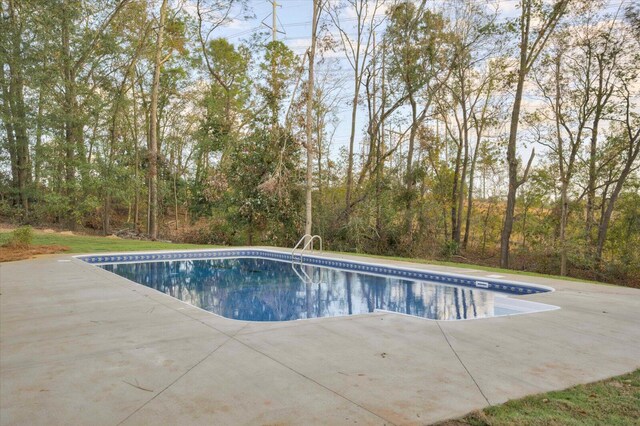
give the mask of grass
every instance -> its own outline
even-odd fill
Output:
[[[565,390],[530,396],[472,413],[462,418],[446,421],[441,425],[452,426],[555,425],[637,425],[640,417],[640,369],[629,374],[586,385],[581,385]],[[182,249],[214,248],[219,246],[214,246],[120,239],[91,236],[67,235],[56,233],[44,233],[35,231],[32,243],[36,245],[59,245],[69,247],[68,253],[79,253]],[[423,263],[504,273],[544,277],[554,276],[528,272],[507,270],[497,268],[431,260],[335,252],[336,253],[379,258],[383,259]],[[0,232],[0,246],[10,240],[11,232]],[[559,277],[558,278],[585,282],[583,280]]]
[[[327,251],[328,253],[345,254],[350,255],[384,259],[398,261],[454,267],[464,269],[468,269],[481,270],[487,272],[492,272],[516,275],[529,276],[545,278],[553,278],[563,280],[604,285],[616,285],[595,281],[572,277],[538,273],[534,272],[514,270],[466,263],[462,263],[447,261],[443,261],[431,259],[409,258],[392,256],[365,254],[367,253],[343,252],[335,252]]]
[[[53,245],[66,246],[71,249],[66,253],[86,253],[132,251],[190,249],[215,248],[220,246],[208,245],[182,244],[165,242],[108,238],[98,236],[68,235],[57,233],[46,233],[34,231],[32,244],[37,245]],[[327,251],[327,253],[333,253],[408,262],[446,266],[451,267],[473,269],[491,272],[567,280],[578,282],[586,282],[595,284],[610,285],[605,283],[576,278],[551,275],[525,271],[521,271],[469,264],[434,260],[430,259],[408,258],[345,252],[335,252]],[[0,232],[0,245],[4,244],[9,241],[11,232]]]
[[[598,382],[577,386],[564,390],[535,395],[511,401],[501,405],[493,406],[458,419],[442,422],[441,426],[469,426],[544,425],[640,425],[640,369],[631,373]]]
[[[32,241],[32,245],[59,245],[66,246],[70,249],[66,253],[84,253],[107,252],[130,251],[185,249],[212,248],[217,247],[209,245],[180,244],[165,242],[132,240],[126,239],[108,238],[96,236],[67,235],[56,233],[49,233],[35,232]],[[2,232],[0,235],[0,245],[4,244],[9,241],[11,232]]]

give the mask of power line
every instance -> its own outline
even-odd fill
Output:
[[[277,16],[274,5],[274,12],[266,17],[275,16],[275,18],[282,28],[287,27],[294,27],[310,25],[312,21],[295,22],[283,24]],[[226,36],[226,38],[233,38],[248,34],[260,29],[263,25],[272,30],[277,27],[275,25],[269,26],[263,23],[261,25],[247,29],[237,33]],[[609,2],[600,9],[604,10],[622,6],[626,4],[632,4],[634,0],[622,0],[618,2]],[[457,0],[431,0],[431,4],[449,5]],[[472,3],[478,3],[491,4],[486,0],[465,0],[465,2]],[[341,23],[346,22],[353,22],[358,20],[357,16],[350,18],[341,19]],[[280,2],[306,2],[309,0],[276,0]],[[522,0],[500,0],[499,3],[512,3],[519,2]],[[285,37],[286,40],[300,39],[305,37]],[[269,0],[269,3],[278,5],[275,0]],[[286,31],[277,31],[286,35]]]

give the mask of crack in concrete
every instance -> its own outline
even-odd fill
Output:
[[[302,373],[263,352],[236,338],[243,329],[252,323],[248,322],[235,332],[231,334],[219,329],[212,325],[190,315],[185,311],[176,309],[160,301],[150,297],[149,298],[162,305],[194,320],[228,337],[221,345],[162,390],[156,395],[123,420],[119,425],[132,416],[156,397],[174,384],[221,347],[231,340],[232,340],[258,353],[307,380],[321,387],[335,395],[345,400],[359,408],[371,414],[389,424],[394,425],[394,423],[345,396],[310,377]]]
[[[289,370],[309,381],[321,387],[339,397],[358,407],[359,408],[392,425],[396,425],[394,423],[382,416],[372,411],[360,404],[325,385],[287,365],[282,362],[259,350],[253,347],[246,343],[239,340],[234,337],[233,339],[244,346],[264,356]]]
[[[390,420],[370,410],[356,402],[323,384],[261,351],[238,339],[236,337],[242,330],[250,324],[249,321],[234,333],[230,334],[189,314],[183,310],[179,310],[168,304],[166,304],[149,294],[143,295],[151,300],[192,319],[228,337],[221,345],[163,389],[156,395],[132,413],[119,424],[120,425],[149,403],[159,395],[178,381],[221,347],[231,340],[233,340],[250,349],[264,356],[287,369],[309,381],[317,385],[387,423],[394,425]],[[446,341],[458,360],[472,380],[489,406],[491,404],[472,375],[451,345],[446,335],[437,320],[436,322]],[[121,285],[119,278],[105,275],[109,280]],[[138,285],[142,285],[127,279],[125,280]],[[159,293],[164,296],[173,297],[163,293]],[[259,333],[258,331],[249,334]],[[264,332],[269,330],[260,330]]]
[[[474,383],[478,390],[489,406],[492,405],[471,373],[451,344],[446,334],[440,325],[440,321],[436,321],[436,323],[448,345],[460,363]]]
[[[148,400],[125,418],[117,424],[120,425],[125,422],[163,393],[177,382],[195,368],[203,362],[230,341],[235,339],[233,338],[235,337],[227,335],[227,339],[211,351],[204,357],[180,375],[165,387]],[[243,326],[239,331],[245,327]]]

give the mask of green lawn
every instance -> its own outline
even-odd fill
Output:
[[[332,252],[339,254],[346,254],[356,256],[361,256],[399,261],[454,267],[464,269],[472,269],[490,272],[546,278],[553,278],[577,282],[583,282],[604,285],[616,285],[601,282],[571,277],[547,274],[543,274],[534,272],[514,270],[466,263],[462,263],[447,261],[443,261],[432,259],[408,258],[392,256],[376,255],[362,253],[340,252]],[[332,253],[331,251],[327,251],[328,253]]]
[[[628,374],[589,384],[576,386],[565,390],[530,396],[488,408],[471,414],[463,418],[444,422],[440,425],[453,426],[471,425],[475,426],[532,425],[640,425],[640,369]]]
[[[577,386],[566,390],[531,396],[512,401],[477,412],[460,419],[444,422],[445,425],[634,425],[640,425],[640,369],[630,374],[590,384]],[[211,245],[177,244],[164,242],[142,241],[88,236],[66,235],[36,232],[33,238],[33,245],[62,245],[70,247],[70,253],[81,253],[181,249],[213,248],[220,247]],[[372,256],[363,254],[345,253],[394,260],[434,264],[504,273],[550,277],[546,275],[450,262],[383,256]],[[7,242],[10,237],[10,232],[1,232],[0,237],[0,244]],[[567,277],[557,277],[563,279]]]
[[[218,246],[204,245],[180,244],[152,241],[142,241],[125,239],[109,238],[94,236],[63,235],[56,233],[45,233],[35,232],[32,243],[35,245],[60,245],[67,246],[71,249],[67,253],[83,253],[106,252],[131,251],[158,250],[183,249],[213,248]],[[4,232],[0,234],[0,245],[6,243],[10,238],[11,232]]]
[[[58,233],[45,233],[34,231],[33,245],[62,245],[70,247],[69,253],[84,253],[130,251],[186,249],[211,248],[217,248],[222,246],[208,245],[182,244],[166,242],[145,241],[111,238],[96,236],[65,235]],[[474,269],[491,272],[529,276],[552,278],[582,282],[588,282],[596,284],[611,285],[603,283],[574,278],[542,274],[524,271],[509,270],[492,267],[461,263],[441,261],[430,259],[408,258],[389,256],[374,255],[359,253],[335,252],[333,253],[344,254],[418,263],[439,265],[460,268]],[[6,243],[10,237],[11,232],[0,232],[0,245]]]

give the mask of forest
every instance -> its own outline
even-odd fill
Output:
[[[256,15],[256,1],[230,0],[0,0],[0,221],[108,235],[222,245],[267,245],[291,248],[304,233],[320,234],[329,250],[462,262],[640,286],[640,5],[630,0],[273,0],[273,16]],[[306,17],[296,24],[308,34],[295,45],[278,31],[291,3],[307,5]],[[231,25],[247,28],[229,36]]]

